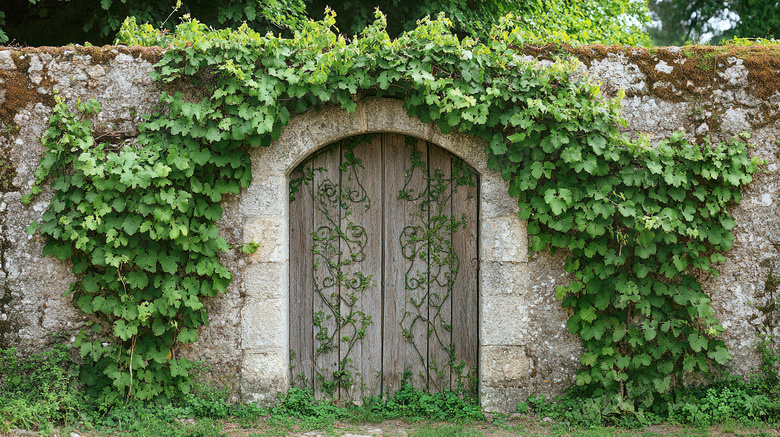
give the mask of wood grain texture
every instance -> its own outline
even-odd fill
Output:
[[[340,182],[340,154],[337,147],[320,153],[313,158],[314,178],[313,220],[314,238],[314,280],[313,311],[315,320],[319,320],[320,326],[314,326],[315,374],[315,394],[318,399],[324,398],[328,391],[333,391],[333,395],[338,395],[338,387],[324,388],[322,384],[333,383],[334,373],[338,370],[339,354],[339,345],[337,325],[337,318],[340,312],[340,292],[338,271],[331,268],[334,263],[338,263],[341,243],[336,230],[340,224],[340,194],[338,186]]]
[[[452,219],[452,206],[451,155],[437,146],[429,145],[428,163],[429,191],[428,226],[432,231],[428,246],[428,267],[430,274],[428,296],[428,317],[430,322],[428,334],[428,360],[429,390],[439,392],[450,387],[450,348],[452,344],[452,302],[451,295],[458,268],[447,258],[452,258],[452,233],[448,225]]]
[[[313,320],[312,316],[313,302],[313,257],[312,252],[313,212],[312,193],[313,185],[310,181],[299,187],[290,203],[290,244],[291,258],[289,283],[290,301],[290,328],[291,372],[290,379],[294,387],[313,389],[314,369]],[[293,179],[305,177],[302,172],[311,171],[313,162],[308,161],[290,177]]]
[[[340,334],[341,339],[348,338],[340,344],[340,359],[347,362],[347,370],[353,373],[353,385],[341,388],[341,398],[361,402],[363,386],[369,394],[380,393],[381,383],[377,373],[381,368],[381,322],[382,295],[381,291],[382,261],[382,153],[381,136],[375,136],[351,150],[345,147],[342,151],[342,163],[354,161],[355,165],[342,167],[341,179],[342,201],[341,226],[347,237],[348,245],[342,244],[342,256],[349,261],[342,269],[346,281],[341,290],[341,311],[344,318],[353,322],[345,324]],[[365,325],[365,336],[361,341],[358,334]]]
[[[406,260],[403,255],[398,239],[407,223],[406,215],[398,198],[398,194],[404,187],[404,174],[410,154],[402,136],[392,135],[382,135],[384,145],[385,169],[383,177],[385,186],[384,201],[385,218],[384,223],[384,238],[383,247],[385,260],[383,282],[384,289],[383,332],[382,390],[388,394],[400,389],[400,376],[405,369],[407,341],[403,336],[401,323],[403,319],[406,299],[405,274]]]
[[[471,184],[458,186],[457,179],[453,181],[454,191],[452,198],[453,216],[457,219],[463,218],[464,222],[453,234],[453,246],[460,262],[460,267],[453,291],[453,311],[452,332],[456,364],[462,360],[465,366],[460,375],[452,373],[452,388],[457,389],[459,381],[465,385],[469,370],[473,370],[474,379],[477,374],[479,340],[478,335],[478,299],[479,293],[478,282],[478,219],[479,213],[478,190],[479,182],[476,174],[470,175]],[[463,174],[457,166],[466,164],[453,157],[453,174]]]
[[[363,144],[348,146],[351,139],[315,155],[304,166],[314,172],[313,180],[290,205],[291,298],[290,342],[297,355],[290,362],[313,388],[318,399],[325,398],[325,388],[316,375],[332,386],[340,361],[353,376],[351,383],[338,385],[334,393],[342,399],[359,402],[364,394],[391,393],[401,388],[401,378],[405,371],[411,372],[411,384],[434,391],[463,388],[461,375],[452,373],[452,364],[465,363],[465,373],[478,364],[478,225],[478,180],[474,174],[471,185],[454,181],[461,172],[460,161],[441,148],[419,140],[409,141],[402,135],[382,134]],[[356,342],[363,314],[372,317],[362,340]],[[327,331],[327,338],[317,338],[320,329],[311,326],[317,318]],[[453,221],[466,220],[455,229],[446,225]],[[330,351],[321,348],[326,342],[334,346]],[[418,166],[412,169],[413,150]],[[339,316],[344,325],[337,331]]]
[[[416,251],[401,269],[406,271],[405,279],[406,295],[403,312],[406,318],[402,323],[402,327],[409,334],[404,344],[405,356],[405,369],[411,371],[411,383],[416,388],[428,388],[428,369],[427,365],[428,343],[428,282],[430,278],[429,265],[429,253],[426,241],[420,241],[414,245]],[[404,217],[405,231],[414,228],[411,238],[425,238],[430,203],[427,203],[426,189],[428,150],[426,141],[418,140],[413,148],[420,153],[420,161],[425,164],[426,169],[415,169],[409,177],[405,177],[409,191],[415,201],[402,201],[398,211]],[[410,256],[409,247],[403,248],[405,257]],[[406,161],[408,170],[412,165],[411,159]],[[407,148],[410,153],[413,149]]]

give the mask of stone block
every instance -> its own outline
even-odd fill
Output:
[[[523,296],[529,291],[529,267],[527,263],[488,261],[482,261],[480,268],[480,288],[482,296],[499,296],[503,295],[512,296]]]
[[[497,387],[495,386],[508,387],[523,387],[528,383],[533,365],[531,361],[527,356],[525,352],[525,348],[521,346],[483,346],[480,352],[480,381],[484,386]]]
[[[282,216],[287,214],[287,209],[289,194],[289,187],[287,178],[284,175],[268,174],[261,172],[255,174],[253,182],[241,196],[240,201],[240,212],[249,216],[256,215],[275,216]]]
[[[731,133],[736,133],[750,129],[750,120],[752,117],[751,111],[739,108],[728,108],[723,115],[722,118],[721,128],[725,131]]]
[[[253,243],[258,244],[257,251],[249,256],[249,261],[252,263],[282,262],[287,260],[289,251],[288,246],[288,227],[287,218],[283,216],[257,216],[253,217],[248,217],[244,226],[243,239],[244,243]]]
[[[243,280],[242,284],[243,290],[248,298],[265,300],[274,299],[287,299],[288,295],[288,264],[283,262],[278,262],[274,263],[255,263],[244,266],[242,274]]]
[[[349,113],[346,109],[331,106],[331,107],[324,108],[320,111],[307,113],[300,121],[299,129],[305,130],[316,144],[316,148],[318,148],[344,138],[362,134],[371,131],[366,129],[360,113]]]
[[[480,388],[480,404],[484,412],[491,412],[507,414],[516,412],[518,403],[526,400],[528,396],[527,390],[523,388],[505,387],[490,387],[484,386]]]
[[[527,237],[526,222],[520,220],[516,215],[512,216],[497,217],[491,218],[486,217],[482,219],[481,228],[481,259],[487,261],[496,261],[527,262]]]
[[[518,216],[519,208],[516,198],[509,196],[508,192],[509,186],[507,182],[502,179],[500,175],[491,172],[486,174],[481,175],[481,188],[480,192],[481,204],[481,209],[480,214],[483,219],[488,218],[507,216]]]
[[[241,312],[241,345],[244,350],[272,348],[279,348],[284,349],[289,347],[288,304],[287,299],[257,299],[251,298],[246,300]]]
[[[367,99],[361,101],[357,112],[361,123],[367,132],[392,132],[401,133],[423,139],[427,140],[430,134],[431,125],[422,123],[419,119],[408,116],[401,100],[385,99]]]
[[[487,168],[487,155],[485,151],[487,147],[488,143],[480,138],[468,136],[460,133],[454,132],[450,134],[442,134],[439,128],[434,123],[429,126],[429,134],[424,139],[446,149],[460,158],[470,165],[481,175],[491,174],[500,177],[497,173],[493,172]]]
[[[257,147],[250,150],[253,173],[262,172],[283,176],[290,172],[296,165],[304,160],[314,151],[322,145],[305,130],[301,127],[304,123],[296,118],[287,126],[282,129],[279,139],[268,147]]]
[[[0,70],[15,70],[16,66],[12,58],[12,53],[10,49],[0,50]]]
[[[615,95],[618,90],[624,90],[628,93],[636,94],[646,93],[648,90],[645,76],[637,65],[628,61],[627,57],[622,53],[610,53],[606,58],[592,62],[589,69],[589,73],[596,83],[601,82],[601,88],[603,92],[609,95]]]
[[[480,310],[480,341],[483,346],[490,345],[523,345],[527,335],[530,308],[526,301],[524,296],[482,296]]]
[[[269,406],[275,402],[277,393],[286,391],[289,387],[288,366],[288,356],[284,349],[270,350],[263,352],[245,352],[241,367],[241,392],[243,403],[257,403],[263,406]]]

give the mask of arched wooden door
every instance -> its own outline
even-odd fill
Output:
[[[433,391],[452,390],[475,394],[478,356],[478,182],[476,173],[464,162],[438,146],[402,135],[380,134],[348,138],[324,148],[298,167],[290,179],[290,334],[292,385],[312,388],[318,397],[330,396],[357,401],[365,394],[392,393],[401,387],[402,381]]]

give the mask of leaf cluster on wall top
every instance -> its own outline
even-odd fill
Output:
[[[725,363],[730,356],[717,334],[722,331],[696,278],[698,271],[711,272],[733,240],[731,230],[736,224],[727,211],[758,167],[740,140],[724,144],[689,144],[681,133],[654,147],[620,136],[618,101],[604,101],[597,86],[578,73],[576,61],[562,59],[545,65],[514,50],[524,38],[506,19],[489,41],[460,40],[450,32],[448,19],[426,20],[394,40],[387,36],[384,17],[377,12],[376,21],[350,40],[333,31],[334,16],[304,25],[292,39],[259,34],[244,26],[234,30],[212,30],[194,20],[182,22],[172,34],[155,35],[128,20],[121,35],[169,47],[153,76],[170,90],[184,83],[195,83],[206,95],[196,98],[172,91],[161,95],[165,110],[151,115],[141,128],[138,146],[111,152],[93,142],[88,125],[59,101],[43,141],[48,149],[37,172],[37,188],[50,174],[55,195],[41,225],[48,253],[71,261],[78,279],[71,289],[75,305],[96,317],[95,330],[111,341],[108,346],[83,334],[79,340],[82,355],[99,369],[90,382],[107,396],[159,397],[187,387],[187,361],[176,358],[177,344],[195,341],[198,327],[208,322],[201,299],[225,290],[232,278],[217,258],[227,248],[214,223],[223,215],[219,203],[225,193],[238,193],[252,181],[247,147],[268,146],[294,114],[331,104],[354,112],[359,97],[382,96],[402,99],[409,115],[435,124],[445,133],[454,130],[488,140],[489,167],[501,173],[518,199],[535,250],[568,249],[566,268],[573,282],[557,291],[570,311],[569,330],[582,338],[585,351],[576,383],[598,400],[605,414],[645,409],[679,378],[690,372],[708,373],[713,363]]]

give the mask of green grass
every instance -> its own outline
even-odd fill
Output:
[[[780,423],[780,379],[773,370],[778,360],[773,351],[761,349],[764,359],[764,375],[747,380],[735,377],[726,378],[711,385],[678,389],[638,415],[596,415],[593,402],[574,391],[553,400],[533,396],[518,406],[521,418],[493,414],[488,421],[476,405],[451,393],[431,394],[406,385],[392,396],[364,398],[364,405],[341,408],[330,402],[315,400],[310,391],[292,388],[272,409],[265,410],[256,406],[229,403],[229,390],[202,384],[195,391],[161,403],[150,404],[139,401],[106,405],[89,398],[77,381],[78,367],[71,358],[69,348],[54,336],[51,346],[43,352],[24,358],[18,357],[14,349],[0,350],[0,434],[15,428],[37,430],[43,435],[59,434],[68,435],[70,430],[93,436],[229,436],[233,435],[267,437],[314,431],[330,436],[339,436],[346,432],[359,434],[369,428],[383,428],[385,437],[396,435],[452,437],[528,435],[600,437],[613,436],[707,436],[711,434],[749,436],[776,435],[774,428]]]

